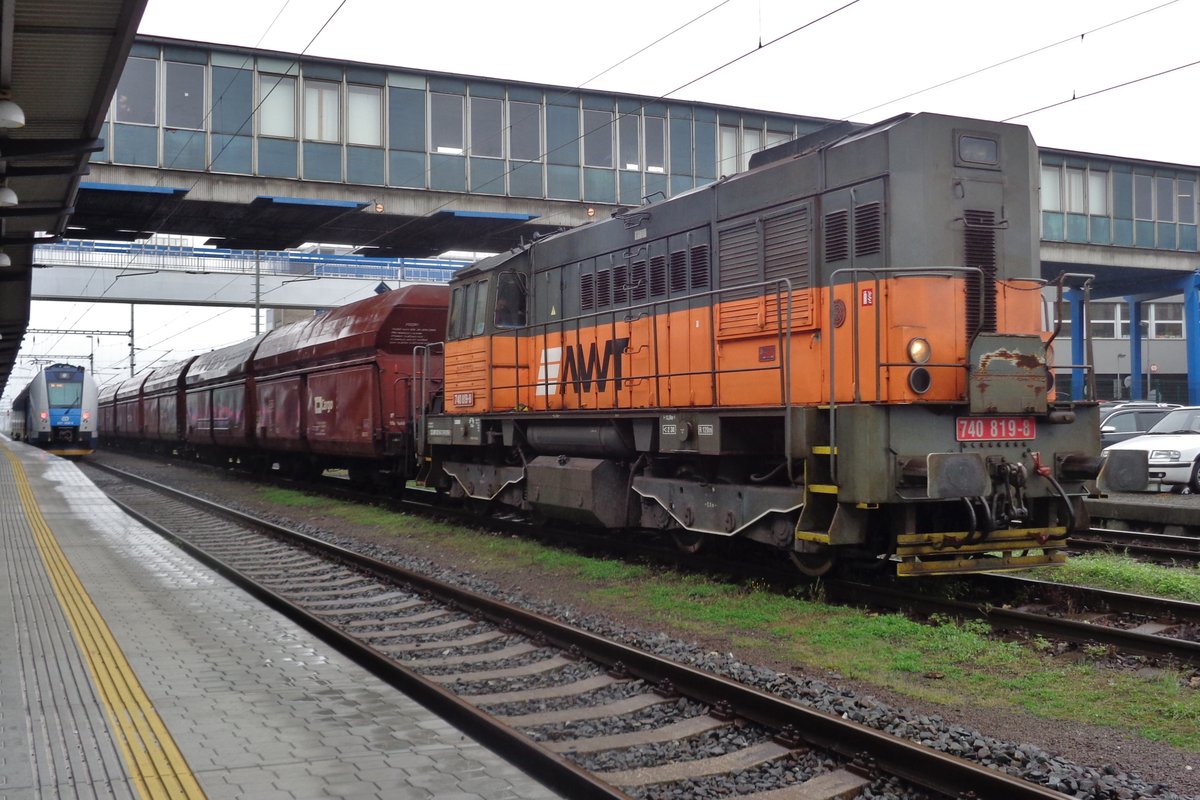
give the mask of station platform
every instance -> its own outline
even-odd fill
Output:
[[[365,798],[463,800],[548,800],[556,795],[422,707],[122,513],[70,462],[0,437],[0,548],[5,586],[0,591],[0,753],[0,800],[35,798]]]

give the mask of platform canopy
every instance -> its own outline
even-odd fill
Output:
[[[37,242],[53,241],[65,231],[90,155],[103,146],[97,137],[148,0],[0,0],[0,184],[14,193],[0,209],[0,315],[0,390],[7,384],[29,319],[32,247]]]

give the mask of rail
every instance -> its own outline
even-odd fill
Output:
[[[34,263],[38,265],[193,272],[252,273],[256,271],[267,275],[360,278],[411,282],[448,283],[455,271],[473,262],[458,259],[381,258],[357,255],[340,255],[283,251],[263,251],[134,243],[68,240],[56,243],[34,246]]]

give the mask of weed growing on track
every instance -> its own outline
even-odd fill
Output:
[[[1039,571],[1031,575],[1039,579],[1136,593],[1200,603],[1200,566],[1172,567],[1136,561],[1128,556],[1109,553],[1092,553],[1073,557],[1061,568]]]

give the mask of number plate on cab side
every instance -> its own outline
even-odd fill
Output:
[[[1033,417],[958,417],[956,421],[956,440],[961,441],[991,441],[1024,440],[1036,438],[1036,423]]]

